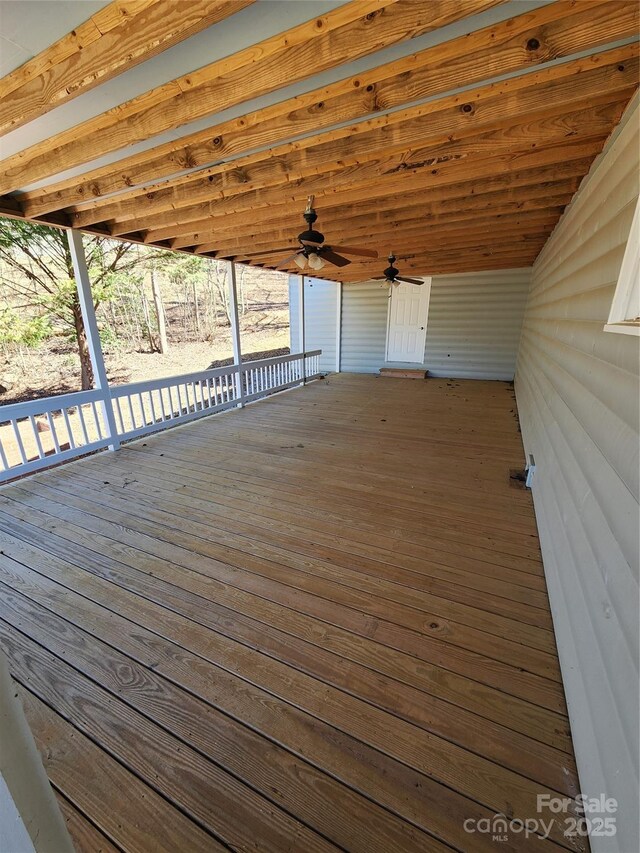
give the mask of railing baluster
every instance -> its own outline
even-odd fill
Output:
[[[103,439],[103,434],[101,420],[98,413],[95,401],[91,401],[90,404],[92,411],[93,416],[94,424],[96,428],[99,440]],[[120,416],[121,424],[122,429],[122,419]],[[119,404],[119,400],[115,402]]]
[[[159,388],[158,390],[162,421],[166,421],[167,417],[166,416],[166,412],[164,402],[164,393],[163,393],[165,389]]]
[[[69,419],[67,409],[62,407],[61,411],[64,419],[68,437],[68,442],[71,449],[75,449],[76,445]]]
[[[12,425],[19,451],[23,464],[26,464],[27,458],[16,418],[11,420]]]
[[[38,456],[42,460],[44,453],[36,423],[34,417],[30,415],[29,420],[32,430],[36,445]]]
[[[120,430],[123,435],[126,431],[124,424],[123,416],[121,406],[121,398],[115,398],[116,410],[120,423]],[[95,405],[94,408],[94,413],[97,417],[95,410]]]
[[[141,423],[144,427],[147,423],[147,419],[142,394],[141,392],[137,395],[141,416]]]
[[[5,471],[9,469],[10,467],[3,445],[2,439],[0,436],[0,461]]]
[[[137,427],[133,408],[131,395],[128,394],[126,398],[128,405],[129,410],[131,419],[131,428],[133,431]]]
[[[149,402],[151,413],[151,422],[156,424],[156,415],[155,408],[153,400],[153,391],[149,390],[148,392]]]
[[[54,447],[56,454],[60,453],[60,447],[59,442],[57,436],[57,432],[53,418],[51,412],[47,411],[46,414],[47,422],[49,426]]]
[[[79,405],[77,410],[84,439],[84,444],[87,445],[90,443],[86,424],[83,411],[81,405]]]

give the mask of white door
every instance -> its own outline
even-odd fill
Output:
[[[392,285],[389,312],[386,361],[423,364],[431,283],[431,279],[427,278],[422,286],[407,284]]]

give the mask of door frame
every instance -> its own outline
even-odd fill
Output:
[[[426,346],[426,339],[429,315],[430,297],[432,281],[432,276],[415,276],[423,279],[423,285],[420,286],[425,288],[428,295],[426,299],[427,307],[424,331],[424,344],[422,354],[422,361],[418,362],[394,362],[392,363],[424,364],[424,350]],[[389,285],[390,292],[387,298],[388,299],[386,329],[385,354],[385,362],[390,362],[389,355],[389,340],[391,313],[391,306],[393,298],[393,292],[395,289],[393,285]]]

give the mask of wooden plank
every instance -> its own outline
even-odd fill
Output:
[[[576,160],[590,162],[602,148],[604,138],[573,145],[552,146],[541,150],[513,156],[489,157],[475,163],[470,169],[461,160],[429,164],[410,164],[406,170],[411,177],[410,186],[403,187],[407,194],[430,191],[440,187],[453,186],[452,195],[457,195],[460,184],[474,182],[481,185],[498,177],[505,182],[511,174],[548,167],[559,170]],[[251,236],[253,226],[263,231],[269,223],[267,212],[277,221],[287,217],[289,232],[295,234],[300,226],[299,209],[293,208],[289,198],[278,198],[267,208],[257,208],[252,217],[245,212],[212,221],[210,217],[183,220],[183,214],[149,227],[146,241],[167,239],[172,235],[190,235],[196,228],[216,233],[227,231],[231,222],[236,230]],[[374,180],[369,190],[366,186],[325,194],[318,206],[322,218],[327,211],[328,222],[340,227],[342,208],[363,212],[363,202],[373,206],[372,218],[378,205],[382,211],[402,208],[401,201],[405,192],[399,193],[399,183],[396,175]],[[127,233],[111,224],[112,233]],[[202,241],[190,238],[187,246]],[[502,182],[496,189],[508,189]],[[436,194],[434,201],[441,200]]]
[[[257,836],[267,851],[295,850],[298,845],[310,850],[329,851],[337,848],[222,770],[219,766],[88,679],[5,622],[0,622],[3,649],[10,661],[10,669],[43,701],[64,717],[73,721],[74,726],[119,760],[211,834],[212,849],[226,849],[216,839],[235,845],[252,844]]]
[[[339,732],[327,728],[319,721],[310,722],[305,714],[292,705],[283,704],[262,690],[239,682],[237,677],[180,646],[160,638],[157,632],[152,632],[88,601],[70,611],[70,618],[86,625],[98,636],[111,637],[116,629],[119,633],[119,641],[133,657],[177,684],[184,684],[193,694],[203,696],[216,708],[220,708],[232,719],[238,719],[270,738],[273,743],[283,743],[306,760],[328,769],[330,773],[416,825],[429,825],[441,837],[459,845],[464,839],[459,814],[472,817],[490,814],[487,810],[434,783],[426,776],[417,773]],[[199,628],[185,623],[178,635],[192,645]],[[50,600],[63,607],[68,597],[62,587]],[[141,612],[143,618],[148,609],[143,602]],[[175,619],[169,612],[169,628]]]
[[[203,623],[213,630],[315,677],[322,675],[325,681],[422,726],[435,725],[438,700],[444,700],[455,718],[455,706],[496,722],[501,727],[567,752],[568,731],[561,690],[556,692],[552,683],[528,676],[523,678],[516,669],[489,666],[479,654],[467,656],[471,677],[460,677],[456,669],[464,671],[465,655],[437,655],[437,644],[432,644],[429,657],[437,663],[421,662],[366,638],[354,642],[353,635],[247,594],[224,592],[218,602],[209,601]],[[101,587],[122,606],[131,598],[105,585],[105,581],[116,582],[125,591],[144,596],[151,584],[135,571],[126,571],[123,564],[105,571],[104,558],[80,550],[87,562],[81,571],[68,560],[48,554],[45,546],[36,547],[3,533],[2,540],[6,559],[0,561],[4,583],[47,606],[56,601],[56,610],[80,625],[95,631],[95,615],[86,603],[76,602],[76,614],[68,614],[69,593],[42,579],[43,575],[59,584],[72,585],[95,602],[109,603],[100,593]],[[173,589],[173,601],[180,597],[182,614],[202,623],[198,599],[188,595],[190,585],[186,575],[178,589]],[[511,690],[514,678],[530,688],[531,701],[523,701],[495,687],[498,683]],[[160,576],[154,597],[175,587],[176,575],[169,581]],[[229,610],[235,614],[233,621],[228,618]],[[389,678],[393,685],[385,690]]]
[[[228,0],[212,3],[207,0],[192,0],[187,4],[174,0],[114,0],[73,31],[0,80],[0,136],[13,130],[147,60],[174,45],[252,4],[255,0]]]
[[[35,691],[17,686],[28,722],[40,752],[45,769],[53,785],[81,810],[90,814],[94,823],[119,849],[142,851],[148,848],[148,838],[154,838],[154,849],[173,853],[180,848],[198,851],[225,851],[225,847],[187,818],[180,810],[173,807],[151,787],[143,782],[35,695]],[[13,667],[13,677],[22,682],[28,672],[26,667]],[[162,825],[162,833],[157,833],[158,825]]]
[[[505,473],[523,453],[513,417],[513,391],[504,383],[461,382],[385,383],[373,376],[340,375],[234,413],[143,439],[111,455],[60,468],[5,488],[0,496],[0,622],[18,678],[98,745],[95,749],[147,781],[223,841],[232,830],[215,814],[198,810],[206,798],[205,763],[215,766],[214,785],[228,774],[274,808],[341,849],[429,849],[429,844],[468,848],[463,822],[500,811],[525,818],[542,790],[573,797],[578,787],[555,652],[535,648],[549,631],[526,619],[536,611],[549,626],[539,561],[530,494],[510,491]],[[153,762],[164,765],[172,737],[180,744],[177,772],[156,782]],[[434,606],[448,608],[439,632],[414,619]],[[103,831],[80,792],[60,789],[73,806]],[[439,578],[438,554],[447,554],[458,583]],[[233,808],[251,810],[255,840],[264,841],[250,800]],[[530,842],[551,849],[568,842],[558,831],[551,839]],[[434,577],[438,585],[418,592],[413,577]],[[528,591],[527,601],[504,593],[519,586]],[[196,776],[179,774],[198,755]],[[479,851],[494,844],[489,836],[477,839]],[[160,754],[149,745],[160,730]],[[556,668],[534,671],[547,658]],[[459,618],[484,624],[471,630]]]
[[[71,208],[79,226],[110,219],[136,218],[142,196],[150,213],[194,204],[198,202],[295,181],[344,169],[397,154],[476,136],[480,132],[510,128],[525,121],[530,134],[535,134],[535,119],[566,118],[568,113],[621,99],[627,102],[638,85],[638,46],[634,44],[607,54],[607,63],[593,68],[583,60],[563,64],[433,101],[289,143],[156,184],[146,185],[105,200],[94,199]]]
[[[421,0],[356,0],[286,31],[154,89],[56,136],[5,159],[0,166],[5,176],[0,182],[0,194],[28,184],[126,146],[267,93],[330,68],[440,27],[496,4],[497,0],[433,0],[426,15]]]
[[[262,555],[270,553],[270,549],[257,543],[242,543],[243,551],[236,551],[212,541],[195,539],[193,535],[159,527],[155,538],[150,533],[153,523],[137,517],[130,521],[130,531],[125,529],[119,537],[123,544],[134,546],[143,540],[147,552],[157,557],[170,556],[177,565],[206,572],[219,581],[232,580],[243,588],[280,603],[295,602],[307,612],[334,623],[348,610],[380,620],[381,627],[386,624],[390,637],[399,634],[404,647],[416,653],[424,637],[437,636],[458,647],[479,652],[492,659],[515,665],[546,678],[559,681],[559,671],[553,652],[543,634],[522,623],[518,623],[516,636],[527,635],[528,646],[499,635],[509,633],[507,618],[495,616],[494,634],[476,627],[479,615],[467,608],[468,622],[473,618],[474,626],[450,619],[434,611],[451,610],[451,605],[440,603],[430,612],[413,608],[363,590],[378,588],[377,584],[359,575],[352,582],[354,586],[340,586],[338,578],[346,572],[324,569],[323,580],[305,572],[296,573],[289,567],[304,566],[305,561],[285,553],[279,556],[281,563],[268,562]],[[112,531],[109,524],[91,516],[74,515],[73,511],[60,509],[59,514],[65,521],[64,536],[67,541],[90,547],[91,539],[108,544]],[[29,507],[45,529],[56,529],[55,517],[48,521],[33,498]],[[7,507],[6,511],[24,520],[30,512],[23,512],[16,506]],[[118,517],[102,506],[101,510],[107,517]],[[315,560],[313,566],[317,573],[322,564]],[[216,540],[224,540],[225,536],[216,532]]]
[[[164,212],[207,206],[212,215],[219,215],[220,211],[241,212],[248,209],[244,200],[256,196],[264,200],[283,195],[299,198],[300,187],[307,195],[308,183],[327,183],[321,195],[394,173],[398,179],[397,193],[408,182],[403,172],[409,163],[433,162],[464,159],[467,163],[487,155],[496,156],[561,144],[570,136],[576,141],[606,135],[612,130],[635,90],[635,83],[633,87],[606,94],[606,104],[570,108],[563,104],[555,115],[552,109],[528,116],[525,124],[507,112],[508,120],[473,129],[467,125],[465,131],[456,133],[456,117],[467,122],[459,108],[444,111],[446,117],[441,126],[437,123],[432,135],[430,115],[417,122],[417,129],[406,135],[413,137],[412,142],[399,149],[387,141],[387,134],[380,132],[368,156],[366,146],[360,156],[357,134],[352,142],[344,140],[334,146],[335,159],[315,161],[308,150],[288,156],[269,156],[254,167],[240,164],[203,179],[197,178],[174,189],[154,188],[125,201],[107,199],[69,212],[74,226],[83,227],[98,222],[114,220],[119,223],[139,220],[140,209],[138,197],[145,199],[145,216],[152,222]],[[344,158],[337,152],[345,148]],[[355,145],[351,157],[350,144]]]
[[[37,646],[6,623],[1,623],[3,644],[14,671],[19,670],[29,679],[29,687],[105,747],[139,770],[143,776],[151,775],[173,740],[172,736],[109,695],[104,689],[89,681],[41,646]],[[443,747],[449,764],[441,767],[440,746],[433,736],[425,738],[419,730],[388,714],[379,713],[333,691],[330,702],[325,691],[317,697],[308,680],[288,669],[287,677],[301,686],[306,683],[305,703],[323,709],[326,718],[340,714],[340,727],[349,730],[369,745],[380,748],[392,757],[400,758],[415,769],[436,777],[443,774],[448,784],[460,791],[471,790],[489,809],[507,795],[516,817],[526,815],[526,808],[535,805],[536,792],[551,793],[547,788],[471,754],[458,750],[450,743]],[[214,798],[215,808],[210,808],[220,770],[210,762],[209,775],[200,780],[197,774],[205,760],[182,742],[179,752],[160,777],[156,776],[154,784],[189,810],[193,810],[207,824],[225,837],[245,834],[244,827],[228,827],[231,817]],[[278,821],[271,806],[267,815],[251,815],[249,820],[266,848],[270,849],[268,829]],[[584,849],[581,840],[571,843],[558,827],[552,834],[554,840],[571,849]],[[244,801],[233,805],[232,814],[250,808],[255,795],[244,793]],[[238,648],[236,657],[240,671],[244,670],[243,658],[250,667],[253,653],[243,654]],[[461,776],[464,763],[477,767],[476,775]],[[300,828],[298,839],[315,841],[314,837]],[[377,717],[386,730],[381,732],[374,722]],[[185,789],[186,771],[192,787]],[[330,848],[318,839],[317,847]],[[238,783],[227,782],[227,787],[233,789]],[[510,782],[509,793],[503,786]],[[344,715],[347,707],[352,713]]]
[[[352,121],[376,110],[407,103],[407,70],[411,75],[411,99],[440,93],[459,85],[478,83],[490,76],[531,67],[552,57],[560,57],[634,33],[637,29],[631,4],[589,6],[596,17],[592,20],[569,3],[555,3],[534,11],[399,61],[242,117],[156,148],[88,173],[80,179],[62,181],[42,191],[28,194],[24,199],[33,216],[68,206],[88,198],[103,196],[165,177],[186,166],[203,166],[222,156],[237,156],[255,147],[272,144],[291,136],[319,130],[335,123]],[[535,51],[522,50],[534,38],[542,46]],[[448,74],[443,75],[437,70],[445,68]],[[625,24],[619,15],[630,18]]]
[[[426,380],[428,373],[428,371],[416,369],[414,370],[410,369],[388,368],[380,368],[379,374],[384,377],[396,378]]]
[[[56,792],[58,804],[75,849],[79,853],[118,853],[119,849],[81,812],[60,792]]]
[[[445,847],[381,808],[249,728],[227,717],[198,696],[152,671],[114,647],[129,646],[126,635],[116,634],[106,612],[102,611],[102,623],[106,623],[109,645],[22,596],[2,588],[3,616],[7,621],[88,678],[92,679],[112,695],[120,699],[259,791],[275,805],[295,814],[342,849],[370,849],[378,844],[387,849],[432,850],[444,853]],[[155,640],[149,632],[144,632],[147,640]],[[128,631],[135,631],[135,625],[128,625]],[[174,646],[175,655],[183,651]]]
[[[511,140],[506,132],[479,134],[476,139],[460,141],[412,152],[410,157],[400,155],[316,178],[305,179],[285,186],[256,190],[176,209],[172,212],[162,212],[136,219],[110,220],[108,226],[111,234],[118,236],[133,230],[153,230],[172,224],[182,225],[204,217],[238,216],[238,221],[251,218],[251,210],[255,221],[266,215],[273,205],[286,204],[299,208],[310,194],[317,194],[316,207],[321,212],[324,197],[329,195],[331,204],[353,204],[359,201],[373,205],[377,197],[402,193],[406,187],[416,191],[416,175],[425,175],[424,188],[474,179],[480,181],[485,177],[542,165],[556,164],[571,158],[573,144],[582,157],[582,143],[586,142],[592,151],[599,150],[624,106],[620,104],[613,107],[582,111],[574,117],[575,140],[569,146],[557,124],[540,122],[532,134],[518,127],[514,129],[515,138]],[[531,141],[540,147],[531,152]]]

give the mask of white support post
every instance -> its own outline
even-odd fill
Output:
[[[299,275],[299,298],[298,303],[299,315],[300,343],[302,355],[302,384],[306,384],[306,361],[305,357],[306,345],[305,322],[305,306],[304,299],[305,279],[305,275]]]
[[[236,281],[236,271],[234,261],[228,261],[229,299],[234,365],[238,366],[238,372],[236,376],[237,383],[236,388],[236,397],[239,401],[239,407],[244,407],[245,403],[245,393],[242,369],[242,364],[241,343],[238,310],[237,288]]]
[[[95,388],[103,393],[100,403],[103,414],[103,419],[109,434],[110,441],[109,448],[114,451],[120,447],[120,443],[114,414],[95,312],[90,281],[82,239],[81,232],[71,229],[68,233],[68,241],[74,270],[76,286],[85,327],[93,372]]]

